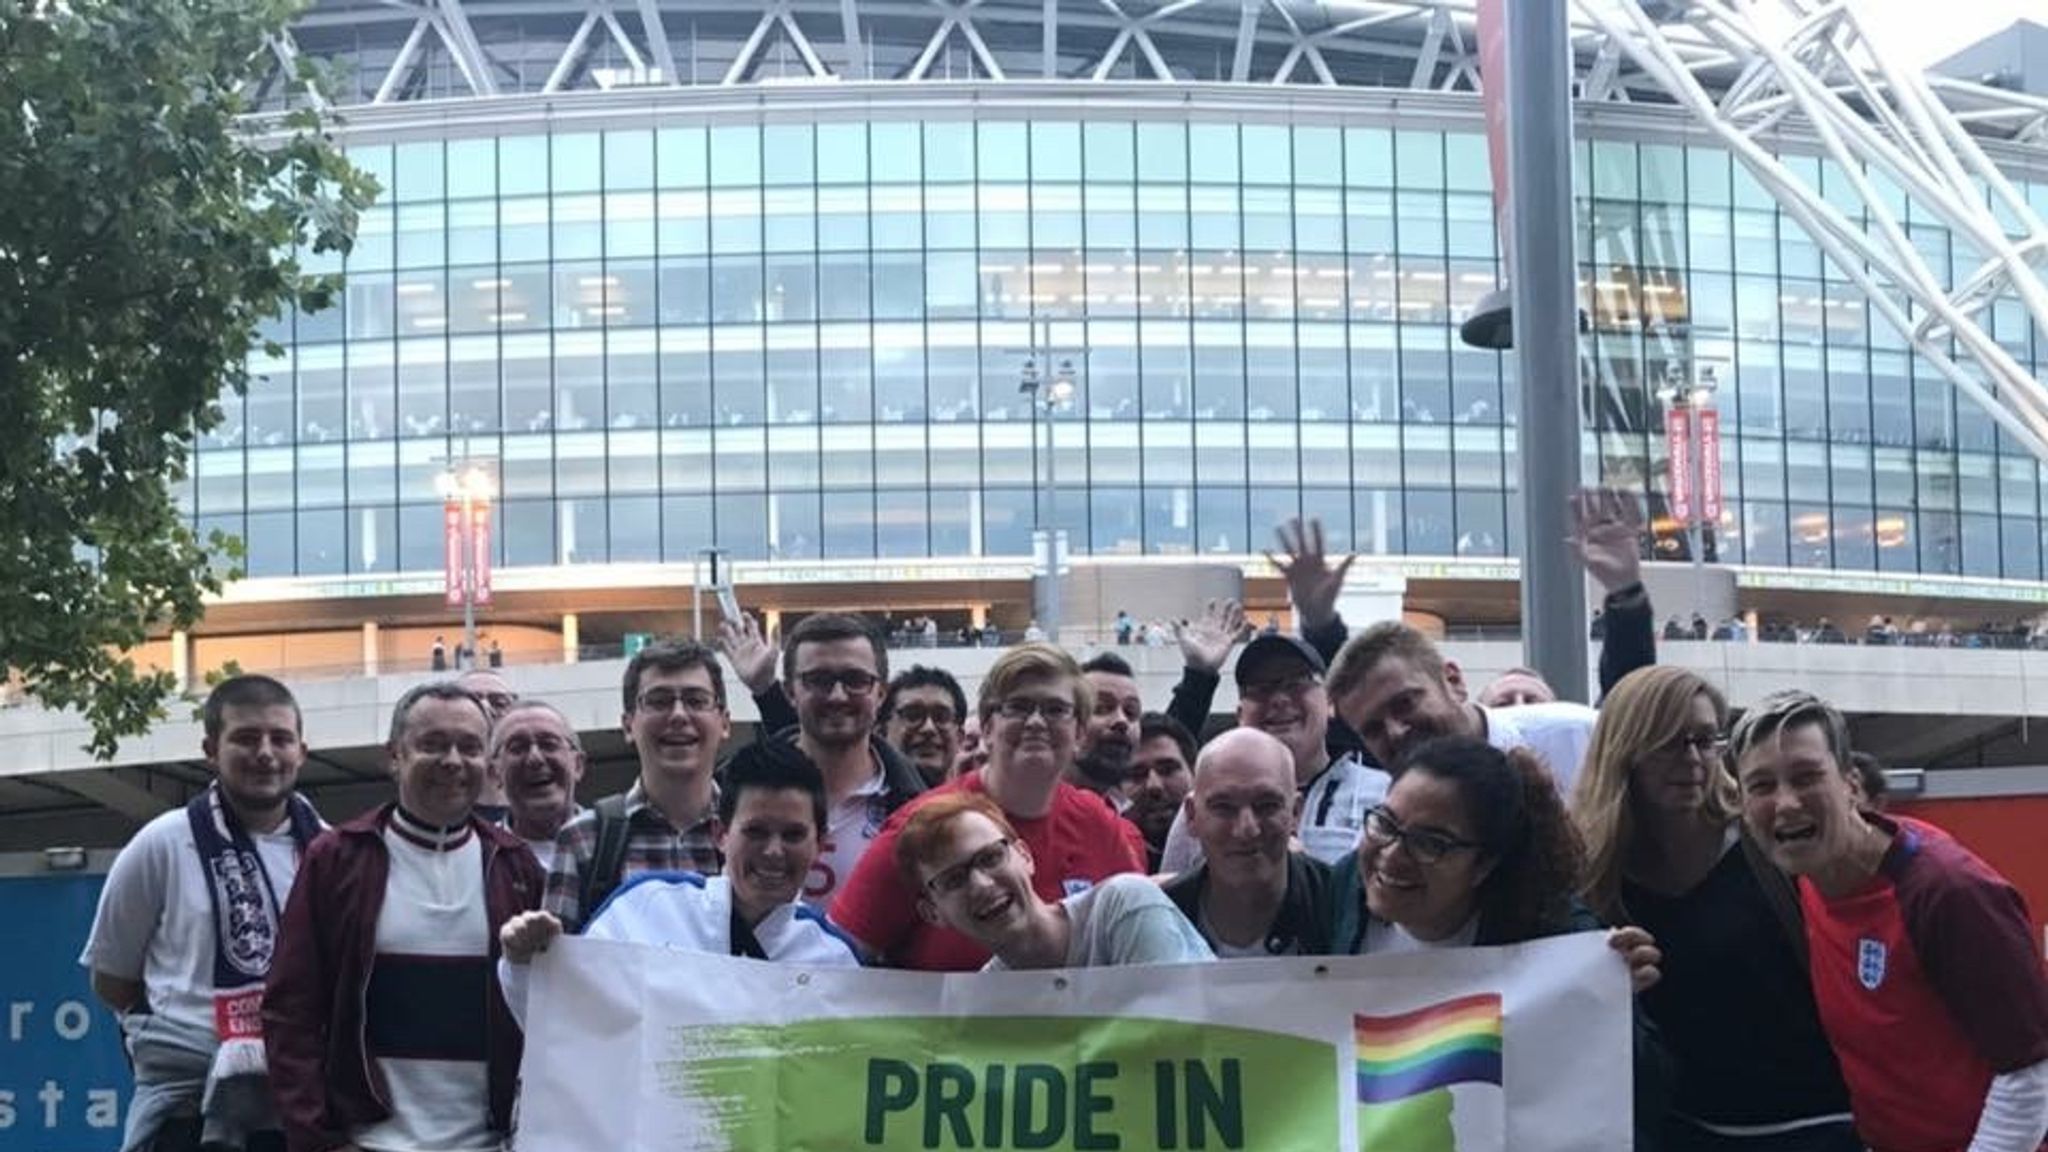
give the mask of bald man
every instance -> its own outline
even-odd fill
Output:
[[[1166,884],[1165,891],[1221,959],[1330,953],[1325,906],[1333,893],[1330,866],[1290,847],[1297,825],[1296,753],[1277,738],[1257,728],[1241,727],[1223,734],[1204,747],[1196,761],[1192,791],[1184,802],[1187,827],[1203,850],[1203,860]]]
[[[474,696],[483,707],[491,724],[521,699],[497,671],[474,669],[461,674],[456,681],[457,685]],[[506,826],[510,823],[511,808],[501,762],[494,757],[487,764],[485,780],[474,807],[477,814],[491,824]]]

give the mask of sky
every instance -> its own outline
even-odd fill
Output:
[[[1907,62],[1926,67],[1979,40],[2004,29],[2024,15],[2048,24],[2048,3],[2035,0],[1853,0],[1859,18],[1879,48],[1897,54]]]

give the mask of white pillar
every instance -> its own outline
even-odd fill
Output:
[[[361,653],[363,673],[366,677],[375,677],[379,675],[380,659],[380,646],[379,625],[374,621],[365,621],[362,626]]]
[[[580,623],[577,613],[564,613],[561,619],[562,656],[565,664],[573,664],[578,662],[580,647]]]

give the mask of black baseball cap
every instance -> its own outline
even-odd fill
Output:
[[[1235,682],[1241,688],[1249,681],[1257,681],[1257,672],[1282,662],[1301,665],[1318,678],[1326,673],[1326,664],[1315,648],[1297,636],[1281,633],[1268,633],[1258,636],[1246,645],[1235,666]]]

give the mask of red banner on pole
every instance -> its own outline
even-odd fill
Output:
[[[1666,411],[1665,428],[1667,440],[1667,489],[1669,510],[1682,526],[1690,526],[1693,522],[1694,494],[1692,488],[1692,471],[1689,409],[1673,406]]]
[[[1513,244],[1508,149],[1507,54],[1506,0],[1479,0],[1477,7],[1477,34],[1481,84],[1499,244],[1503,263],[1503,283],[1512,283],[1512,260]]]
[[[489,605],[492,601],[491,572],[491,506],[487,500],[475,500],[472,505],[471,542],[472,552],[472,570],[475,583],[474,602],[479,605]]]
[[[451,607],[461,607],[464,597],[464,552],[462,507],[458,500],[449,500],[444,503],[444,592],[446,604]]]
[[[1718,524],[1722,515],[1722,482],[1717,409],[1704,408],[1699,411],[1699,448],[1701,481],[1699,497],[1703,520],[1710,524]]]

